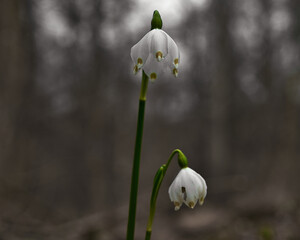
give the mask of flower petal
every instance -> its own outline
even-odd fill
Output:
[[[183,200],[184,194],[182,193],[181,184],[182,186],[181,181],[180,175],[179,173],[169,188],[169,196],[171,201],[176,202],[174,201],[181,202],[182,204]]]
[[[184,188],[185,186],[186,191],[186,195],[185,204],[189,207],[193,208],[198,200],[199,192],[199,185],[200,181],[196,178],[192,172],[193,172],[193,170],[189,168],[184,168],[185,172],[184,174],[182,184]]]
[[[178,68],[178,65],[180,61],[180,53],[177,45],[173,39],[167,34],[166,33],[168,40],[168,54],[170,57],[170,59],[172,63],[175,68]]]
[[[167,35],[163,30],[157,29],[155,29],[150,32],[153,32],[151,40],[151,46],[150,50],[151,52],[159,62],[165,57],[167,56],[168,52],[168,40]]]
[[[207,187],[206,183],[204,179],[201,175],[196,172],[192,170],[193,171],[193,175],[198,179],[199,183],[199,194],[198,196],[199,200],[199,204],[202,205],[206,196],[207,192]]]
[[[174,202],[176,212],[178,210],[179,210],[184,200],[184,192],[182,191],[181,184],[182,186],[181,181],[180,172],[179,172],[175,179],[169,188],[168,192],[171,201]]]
[[[138,69],[140,69],[146,62],[149,55],[149,44],[153,33],[150,33],[153,31],[150,31],[136,44],[131,48],[131,56],[132,60],[137,68]]]
[[[168,41],[168,54],[165,60],[167,63],[171,71],[176,78],[178,75],[178,68],[180,60],[180,53],[178,48],[174,40],[166,33]]]
[[[151,81],[155,81],[158,77],[162,71],[163,65],[154,58],[153,54],[150,54],[150,55],[147,60],[143,68],[143,69],[146,74],[150,79]]]

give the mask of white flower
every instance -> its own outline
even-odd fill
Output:
[[[179,54],[179,49],[174,41],[167,33],[160,29],[154,29],[149,32],[136,44],[131,48],[131,57],[135,65],[134,68],[134,73],[136,73],[142,68],[148,77],[153,81],[156,79],[166,65],[170,68],[172,73],[177,77],[178,73],[178,66],[180,57]]]
[[[205,180],[196,172],[190,168],[186,167],[187,168],[182,168],[169,188],[169,196],[171,201],[174,202],[175,210],[179,210],[183,202],[190,208],[194,208],[198,200],[200,205],[202,205],[207,192],[207,186]]]

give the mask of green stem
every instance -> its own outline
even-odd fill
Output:
[[[151,229],[149,232],[147,229],[146,234],[145,240],[150,240],[151,238],[151,232],[152,234]]]
[[[169,166],[175,154],[178,153],[180,159],[184,158],[186,162],[186,158],[183,153],[179,149],[175,149],[171,154],[167,162],[167,164],[162,165],[158,171],[157,172],[154,178],[153,188],[150,203],[150,211],[147,226],[145,238],[145,240],[150,240],[151,236],[152,229],[152,225],[155,213],[156,207],[156,202],[159,190],[164,177]],[[179,163],[180,167],[182,164]]]
[[[144,72],[143,70],[142,75],[142,83],[141,85],[140,98],[138,99],[146,101],[146,95],[148,83],[148,77]]]
[[[141,90],[139,100],[139,107],[137,125],[136,139],[135,146],[133,164],[132,170],[131,185],[130,195],[129,210],[128,218],[127,233],[127,240],[134,240],[135,221],[136,215],[137,197],[138,189],[139,171],[141,151],[143,131],[144,116],[146,100],[146,96],[148,81],[148,77],[143,70],[142,81]]]

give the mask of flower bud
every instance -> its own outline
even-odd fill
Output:
[[[158,11],[156,9],[153,14],[153,17],[151,23],[151,30],[157,28],[157,29],[161,29],[163,24],[162,21],[161,17]]]
[[[188,167],[188,162],[186,156],[180,151],[178,151],[178,163],[181,168],[184,168]]]

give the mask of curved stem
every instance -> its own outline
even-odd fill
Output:
[[[154,178],[153,188],[150,203],[150,211],[147,226],[145,238],[145,240],[150,240],[151,236],[152,229],[152,225],[155,213],[156,207],[156,202],[159,190],[164,177],[169,166],[175,154],[177,153],[184,156],[180,149],[175,149],[171,154],[168,159],[167,164],[162,165],[158,170]]]
[[[176,153],[181,154],[183,155],[182,151],[178,149],[175,149],[171,154],[167,162],[166,167],[166,171],[168,167],[171,162],[171,161],[173,157]]]
[[[132,170],[131,185],[130,196],[129,209],[128,220],[127,231],[127,235],[126,240],[134,240],[135,221],[136,215],[137,197],[138,191],[139,171],[140,161],[142,142],[143,131],[144,117],[146,100],[146,96],[148,81],[147,75],[143,71],[142,80],[141,90],[139,100],[139,107],[137,125],[136,139],[135,146],[133,164]]]

